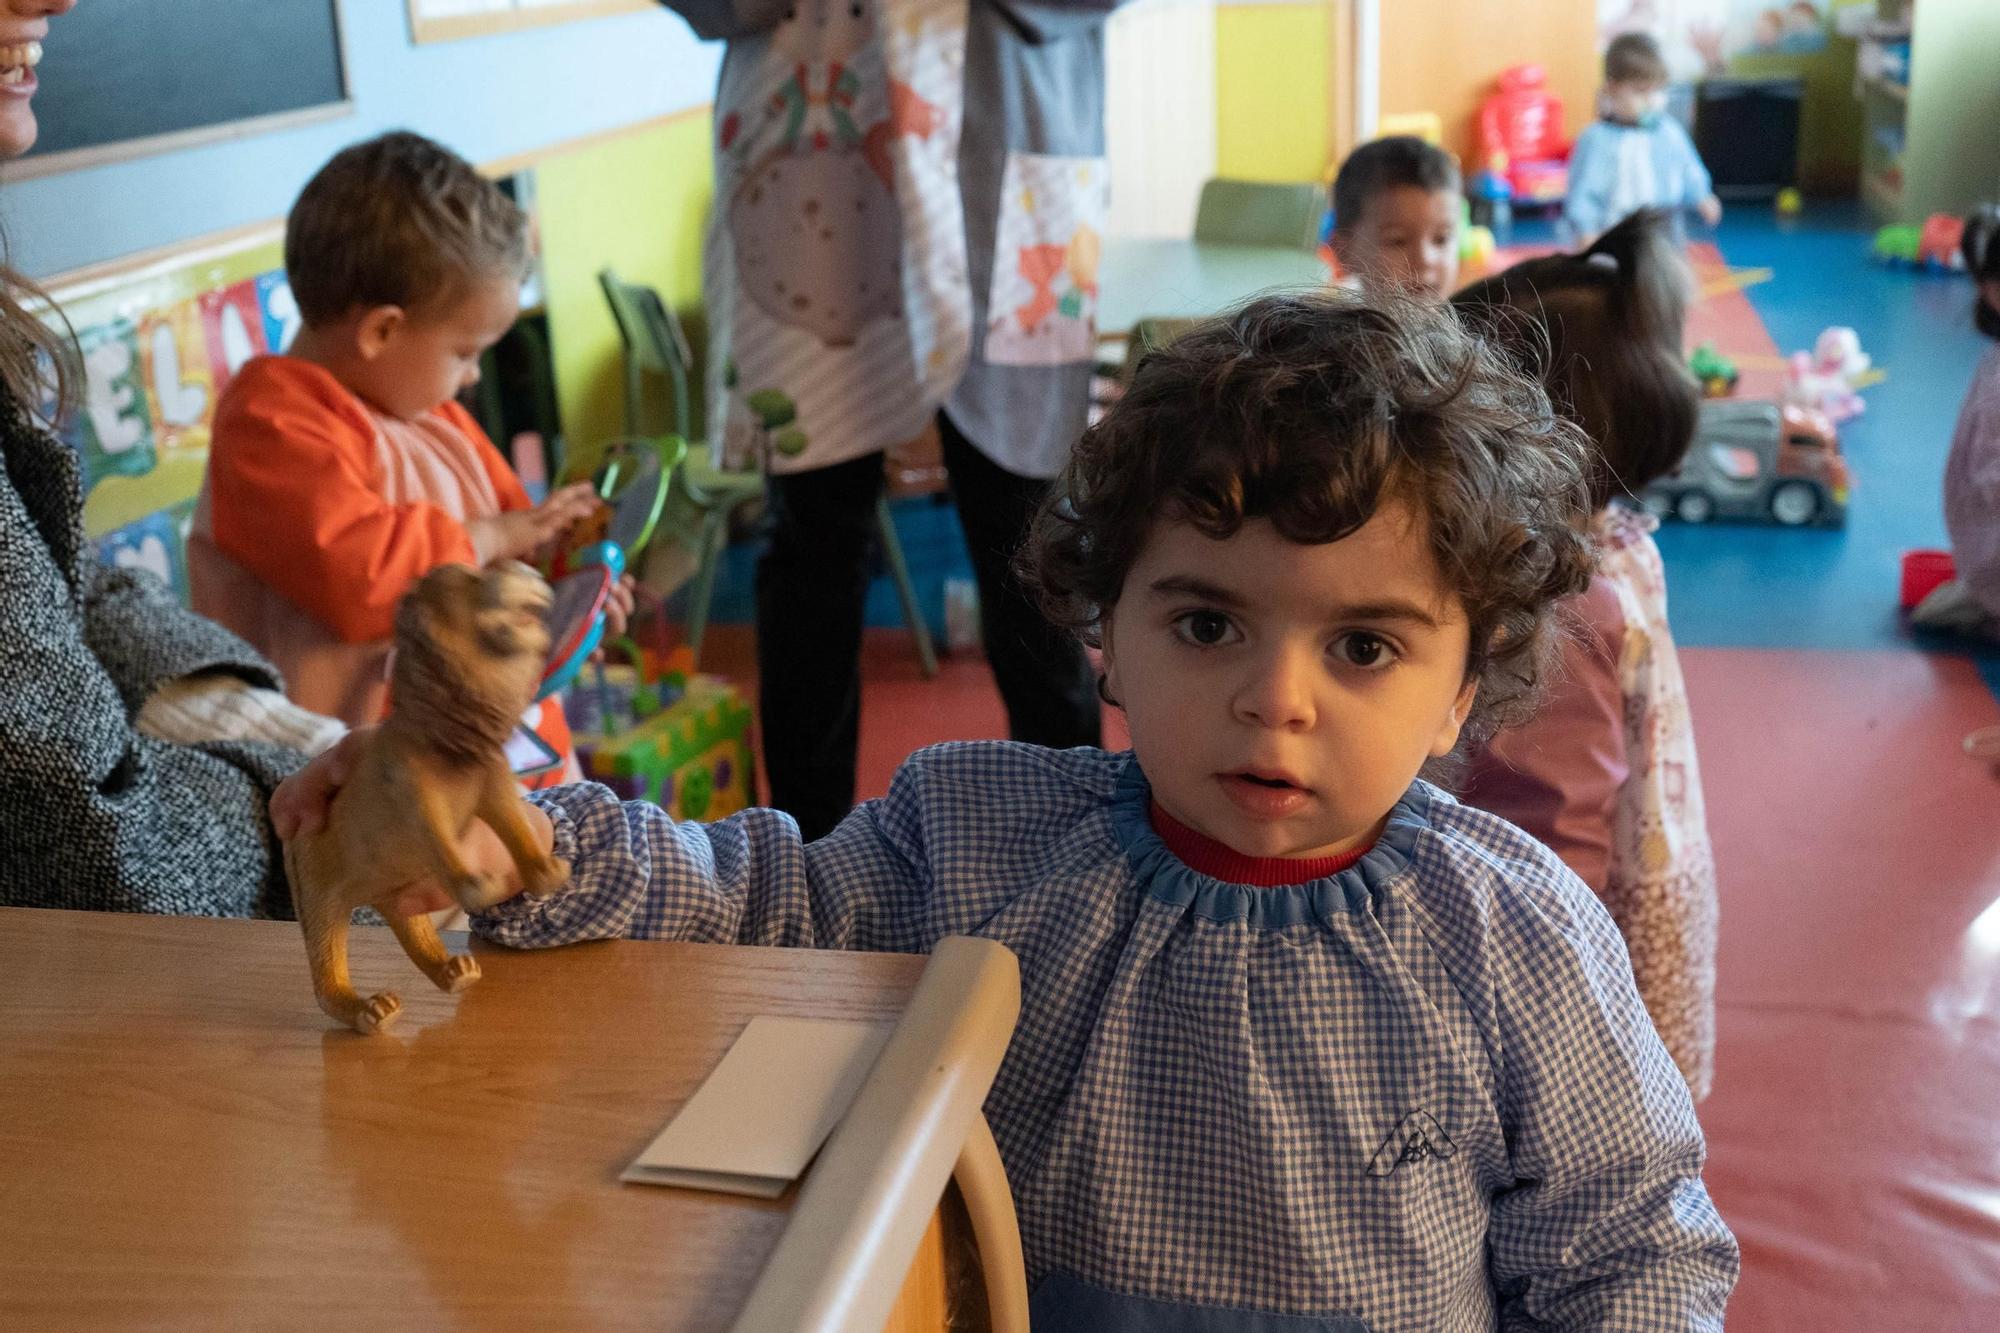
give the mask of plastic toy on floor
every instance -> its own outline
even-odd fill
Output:
[[[1857,332],[1847,326],[1833,326],[1821,332],[1811,353],[1796,352],[1788,360],[1785,400],[1791,405],[1822,412],[1836,425],[1859,415],[1866,409],[1858,392],[1872,363],[1870,357],[1861,350]]]
[[[1921,226],[1894,224],[1877,229],[1871,247],[1871,255],[1875,260],[1892,265],[1919,268],[1929,272],[1963,273],[1965,267],[1961,247],[1965,219],[1951,214],[1931,214]]]
[[[1710,398],[1724,398],[1733,393],[1740,378],[1739,372],[1734,362],[1719,352],[1712,343],[1703,342],[1689,355],[1689,369],[1702,387],[1704,396]]]
[[[1560,97],[1548,88],[1546,71],[1538,64],[1520,64],[1501,72],[1497,90],[1483,100],[1478,116],[1479,160],[1507,181],[1514,204],[1558,205],[1567,195],[1570,144],[1563,129],[1564,109]]]
[[[1785,526],[1842,526],[1850,496],[1851,478],[1833,425],[1822,413],[1772,402],[1728,398],[1703,400],[1694,442],[1676,472],[1649,485],[1640,497],[1650,513],[1699,524],[1719,518],[1775,523]]]
[[[750,743],[751,710],[734,687],[721,678],[693,673],[693,654],[683,646],[663,655],[647,652],[626,638],[613,645],[631,664],[599,665],[565,701],[580,763],[587,777],[606,785],[625,799],[649,799],[678,820],[714,821],[750,806],[755,788],[753,756]]]
[[[1904,611],[1914,610],[1933,590],[1956,578],[1955,561],[1950,551],[1938,549],[1917,549],[1905,552],[1902,557],[1899,591],[1899,604]]]
[[[1961,248],[1965,222],[1963,218],[1952,214],[1939,213],[1930,215],[1921,229],[1919,239],[1918,262],[1924,266],[1963,272],[1965,263]]]

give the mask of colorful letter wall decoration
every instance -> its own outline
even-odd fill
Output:
[[[106,563],[149,570],[186,595],[185,539],[206,463],[214,408],[229,379],[251,357],[288,347],[301,321],[273,241],[236,254],[175,269],[147,271],[125,286],[96,286],[71,301],[57,286],[56,297],[76,331],[82,376],[74,412],[56,428],[81,456],[86,494],[85,524]]]

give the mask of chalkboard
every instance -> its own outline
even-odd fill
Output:
[[[41,174],[339,113],[348,106],[338,0],[88,0],[67,14],[51,16],[34,103],[41,131],[35,149],[8,172],[10,176]]]

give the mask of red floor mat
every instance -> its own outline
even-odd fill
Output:
[[[1722,905],[1716,1090],[1701,1109],[1711,1148],[1708,1184],[1744,1246],[1744,1272],[1728,1324],[1747,1333],[1950,1330],[1992,1328],[2000,1307],[2000,819],[2000,780],[1958,752],[1964,731],[2000,720],[1992,696],[1966,660],[1913,654],[1816,653],[1683,649],[1721,880]]]

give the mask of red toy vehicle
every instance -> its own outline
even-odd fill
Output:
[[[1546,70],[1534,63],[1507,68],[1499,77],[1498,90],[1484,100],[1478,117],[1481,164],[1507,180],[1516,203],[1558,204],[1567,194],[1567,165],[1571,145],[1564,135],[1562,99],[1547,87]]]

